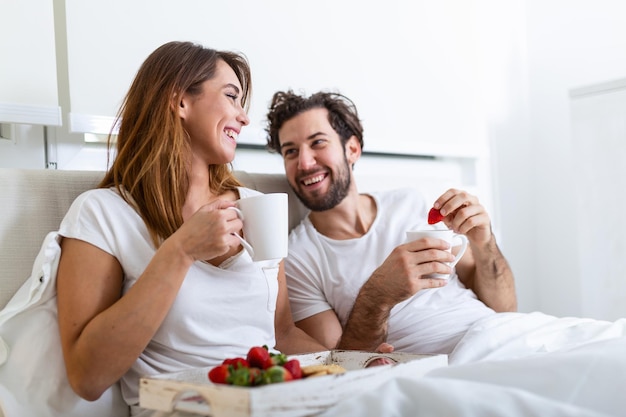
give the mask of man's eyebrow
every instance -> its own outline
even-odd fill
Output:
[[[288,147],[293,145],[293,142],[286,142],[280,145],[280,147],[281,152],[283,148]]]
[[[324,133],[322,132],[315,132],[307,137],[306,140],[309,141],[314,139],[318,136],[320,135],[324,135]],[[281,150],[286,147],[295,145],[294,144],[294,142],[286,142],[282,144],[281,143],[280,148]]]

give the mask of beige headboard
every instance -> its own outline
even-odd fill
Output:
[[[57,230],[63,217],[74,199],[84,191],[95,187],[103,176],[103,172],[88,171],[38,170],[0,168],[0,308],[4,306],[30,274],[33,263],[47,232]],[[282,174],[256,174],[236,170],[237,177],[248,187],[264,192],[288,192],[289,198],[290,228],[297,224],[307,211],[293,194]]]

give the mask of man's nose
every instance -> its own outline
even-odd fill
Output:
[[[314,154],[311,150],[307,148],[302,148],[304,149],[300,149],[298,157],[298,168],[302,170],[306,170],[316,164],[316,160],[315,159]]]

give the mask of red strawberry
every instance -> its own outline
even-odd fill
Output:
[[[231,385],[242,386],[252,386],[251,382],[253,378],[251,375],[251,371],[254,369],[260,372],[257,368],[253,368],[241,367],[235,369],[231,367],[230,374],[227,379],[227,383]]]
[[[291,359],[286,362],[283,366],[293,377],[293,379],[298,379],[302,378],[302,373],[300,363],[298,359]]]
[[[262,369],[266,369],[273,365],[269,352],[267,347],[253,346],[249,351],[246,358],[248,363],[250,367],[256,367]]]
[[[438,209],[437,209],[433,208],[431,208],[428,214],[428,224],[432,225],[433,224],[437,223],[443,220],[444,218]]]
[[[249,384],[250,386],[254,386],[262,384],[263,380],[263,372],[261,369],[253,367],[254,368],[249,368]]]
[[[245,368],[249,367],[248,361],[245,359],[241,357],[237,357],[235,358],[228,358],[223,361],[223,364],[228,365],[233,365],[234,368],[237,369],[240,367],[245,367]]]
[[[290,372],[285,368],[278,365],[274,365],[265,370],[263,375],[263,379],[266,384],[281,382],[285,382],[290,381],[294,379]]]
[[[228,377],[230,376],[230,365],[221,364],[215,367],[210,370],[208,374],[209,380],[214,383],[219,384],[227,384]]]
[[[287,357],[285,354],[281,353],[274,353],[270,352],[270,357],[272,366],[273,365],[278,365],[283,366],[287,361]]]

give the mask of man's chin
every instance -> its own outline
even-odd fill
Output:
[[[330,198],[327,196],[321,196],[317,198],[305,196],[300,193],[296,192],[298,198],[305,207],[312,211],[319,212],[330,210],[337,206],[341,201],[334,201],[337,199]]]
[[[300,184],[296,187],[295,187],[290,183],[292,189],[298,198],[305,207],[312,211],[319,212],[327,211],[332,209],[342,202],[348,193],[349,185],[349,181],[345,184],[341,183],[342,187],[334,185],[324,191],[317,189],[310,191],[303,190]]]
[[[331,206],[327,200],[322,196],[316,197],[308,195],[305,195],[305,193],[299,189],[297,190],[292,188],[296,195],[302,204],[308,209],[312,211],[325,211],[330,209],[335,206]]]
[[[308,204],[304,202],[302,203],[310,210],[316,212],[321,212],[330,210],[336,206],[336,204],[334,205],[325,204],[321,203],[313,204]]]

